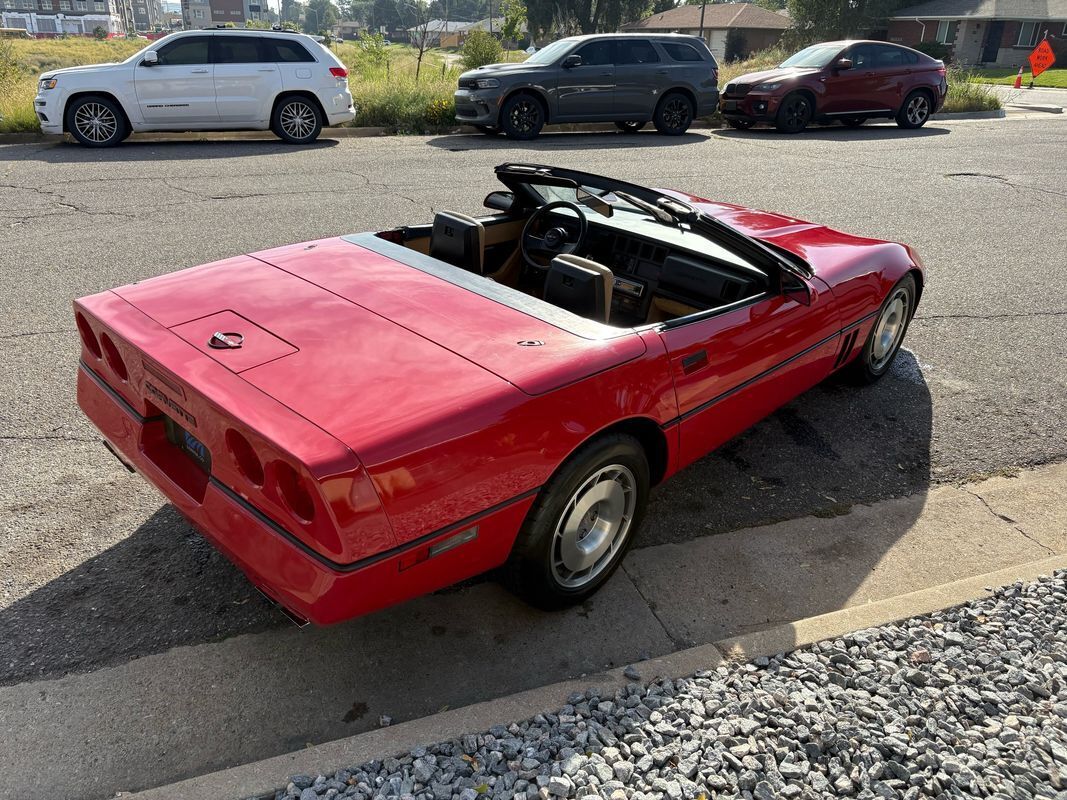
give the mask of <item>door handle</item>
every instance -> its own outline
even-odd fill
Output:
[[[610,72],[603,72],[598,76],[603,77],[612,77],[612,73]]]
[[[688,375],[699,370],[708,365],[708,358],[706,350],[699,350],[683,358],[681,362],[684,374]]]
[[[267,73],[276,71],[272,68],[261,68],[256,71]]]
[[[209,70],[207,69],[195,69],[190,71],[193,74],[207,74]]]

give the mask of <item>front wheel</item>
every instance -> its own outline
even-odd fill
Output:
[[[650,480],[648,460],[639,442],[627,434],[610,434],[585,445],[566,462],[542,489],[519,533],[511,555],[503,570],[503,581],[508,588],[534,606],[546,609],[557,609],[581,602],[595,592],[610,576],[621,562],[643,519],[647,505]]]
[[[621,131],[627,133],[635,133],[644,128],[647,123],[643,121],[617,121],[613,124]]]
[[[795,92],[787,96],[780,105],[775,121],[776,129],[780,132],[795,134],[804,130],[811,121],[814,115],[814,109],[811,101],[807,95],[799,92]]]
[[[922,127],[928,120],[932,112],[930,97],[925,91],[917,90],[910,93],[905,99],[896,117],[896,121],[899,127],[905,129],[916,129]]]
[[[660,102],[655,112],[653,121],[658,133],[675,136],[684,134],[690,126],[694,117],[694,111],[693,104],[688,97],[678,92],[670,92]]]
[[[544,109],[538,99],[528,94],[519,94],[511,97],[504,104],[501,115],[501,128],[507,137],[516,140],[531,140],[538,136],[545,123]]]
[[[289,97],[283,99],[276,104],[272,117],[272,129],[276,136],[290,144],[310,144],[317,139],[323,126],[322,115],[316,103],[304,97]]]
[[[130,134],[120,107],[111,99],[101,96],[85,96],[77,99],[68,106],[65,120],[66,128],[81,145],[92,147],[108,147],[117,145]]]
[[[910,273],[896,283],[884,301],[860,355],[845,368],[846,377],[859,384],[871,384],[881,378],[889,369],[899,350],[916,306],[916,282]]]

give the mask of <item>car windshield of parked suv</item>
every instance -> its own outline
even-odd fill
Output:
[[[539,50],[527,59],[524,63],[539,64],[543,65],[552,63],[559,57],[564,54],[575,41],[572,39],[564,39],[552,43]]]
[[[822,68],[829,64],[841,49],[840,45],[813,45],[799,52],[782,62],[779,66],[783,68],[795,67],[804,68]]]

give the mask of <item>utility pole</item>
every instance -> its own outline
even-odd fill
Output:
[[[700,26],[699,35],[703,40],[704,36],[704,22],[705,18],[706,2],[701,3]]]

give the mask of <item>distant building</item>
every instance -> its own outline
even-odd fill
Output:
[[[235,27],[244,27],[247,20],[266,21],[270,19],[266,0],[181,0],[183,22],[186,29],[199,29],[212,28],[230,23]]]
[[[411,43],[417,45],[421,42],[425,31],[425,42],[427,47],[460,47],[464,43],[467,33],[474,23],[465,21],[430,19],[425,26],[419,25],[407,29]]]
[[[0,0],[0,27],[11,28],[21,28],[36,36],[81,35],[92,35],[98,27],[109,34],[123,34],[127,31],[123,21],[123,9],[112,0]]]
[[[132,13],[132,17],[135,30],[140,32],[151,31],[164,26],[162,0],[128,0],[128,8]]]
[[[736,30],[738,37],[738,52],[729,54],[736,58],[744,58],[753,52],[774,46],[791,24],[790,18],[782,13],[777,13],[749,3],[709,3],[705,6],[697,5],[680,6],[644,19],[622,25],[621,30],[628,33],[678,33],[701,35],[701,16],[703,12],[703,37],[718,62],[726,61],[726,42],[728,33]]]
[[[1025,64],[1028,55],[1046,34],[1057,37],[1067,34],[1067,0],[933,0],[925,3],[900,9],[889,17],[888,40],[911,46],[935,41],[946,46],[953,61],[965,65],[1019,66]]]

